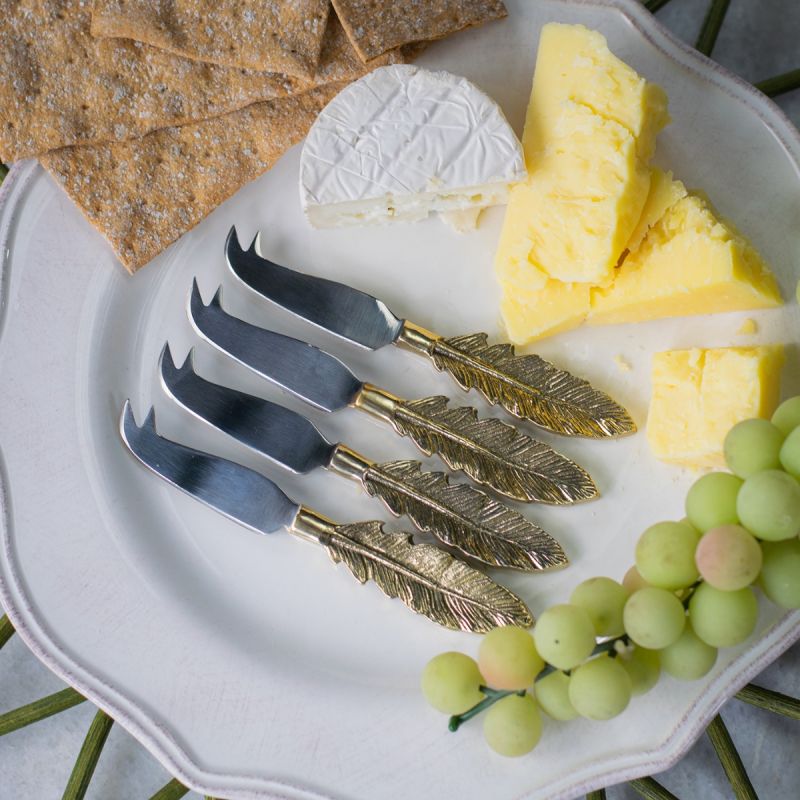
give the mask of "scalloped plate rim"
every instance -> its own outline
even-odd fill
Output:
[[[4,458],[0,447],[0,599],[19,636],[44,665],[110,715],[129,732],[179,781],[205,795],[223,795],[233,790],[238,798],[275,798],[279,800],[331,800],[335,795],[322,794],[287,782],[240,774],[226,775],[204,768],[180,747],[158,720],[154,720],[131,699],[71,657],[39,616],[23,589],[23,582],[14,559],[8,514],[10,504]],[[679,762],[724,703],[800,637],[800,611],[786,614],[767,630],[756,646],[732,662],[688,709],[661,747],[623,759],[632,763],[594,771],[590,778],[568,778],[552,788],[551,800],[566,800],[591,790],[663,770]],[[778,139],[800,175],[800,134],[780,108],[753,86],[677,39],[635,0],[560,0],[564,5],[609,8],[620,14],[643,34],[653,46],[673,60],[732,95],[758,117]],[[27,161],[13,165],[0,190],[0,208],[22,193],[29,179],[35,174],[35,162]],[[13,207],[0,232],[0,346],[5,328],[7,312],[5,300],[7,245],[15,221]]]

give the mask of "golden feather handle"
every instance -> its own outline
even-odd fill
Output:
[[[419,461],[408,460],[374,464],[340,443],[335,450],[328,468],[359,481],[370,495],[380,498],[388,509],[397,516],[407,515],[419,530],[430,533],[442,542],[473,558],[492,566],[534,571],[567,565],[568,561],[559,543],[536,524],[474,487],[462,484],[451,484],[446,473],[425,471]]]
[[[453,470],[462,470],[474,480],[489,486],[500,493],[523,502],[541,502],[555,504],[568,504],[597,497],[597,489],[588,473],[575,463],[543,443],[532,439],[496,418],[479,419],[475,409],[468,407],[448,407],[448,399],[442,396],[430,397],[412,401],[402,400],[367,383],[354,401],[354,405],[388,421],[400,435],[407,436],[426,454],[437,453]]]
[[[448,628],[474,632],[485,632],[497,626],[510,625],[529,627],[533,621],[530,611],[519,597],[484,574],[435,546],[427,544],[414,544],[407,533],[386,533],[378,520],[337,526],[319,539],[334,562],[342,562],[359,582],[373,581],[388,597],[397,598],[412,610]]]
[[[605,393],[593,388],[588,382],[560,369],[537,355],[518,356],[511,344],[490,345],[485,332],[446,339],[406,321],[398,339],[399,343],[430,358],[438,370],[448,372],[464,390],[477,389],[493,404],[498,404],[515,416],[527,419],[542,427],[559,434],[600,438],[619,436],[634,432],[637,427],[628,412]]]

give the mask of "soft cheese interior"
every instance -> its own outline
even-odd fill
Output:
[[[474,226],[479,209],[507,202],[509,185],[522,180],[526,174],[521,145],[497,104],[466,79],[443,72],[432,72],[414,66],[398,65],[378,69],[343,90],[321,113],[306,139],[301,158],[300,192],[305,214],[315,228],[423,219],[433,212],[448,213],[450,223],[459,230]]]

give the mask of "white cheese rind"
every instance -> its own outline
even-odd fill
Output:
[[[392,219],[417,220],[433,212],[485,207],[507,202],[508,186],[526,177],[522,147],[498,105],[466,79],[444,72],[432,72],[414,66],[394,65],[375,70],[343,90],[323,110],[309,132],[301,154],[300,187],[303,207],[311,223],[318,227],[383,222]]]

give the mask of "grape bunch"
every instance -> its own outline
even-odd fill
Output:
[[[654,688],[662,671],[679,680],[696,680],[706,675],[717,661],[718,649],[742,644],[755,630],[759,610],[756,585],[771,602],[789,610],[800,606],[800,395],[781,403],[771,420],[751,419],[736,424],[725,437],[724,453],[729,472],[711,472],[699,478],[687,492],[684,520],[658,522],[643,532],[635,548],[635,562],[620,583],[607,577],[589,578],[575,588],[568,603],[551,606],[540,615],[532,632],[513,627],[499,627],[487,633],[480,644],[477,661],[460,652],[438,654],[425,666],[421,689],[430,706],[451,715],[451,731],[485,710],[483,732],[489,747],[503,756],[520,756],[534,749],[542,734],[542,714],[561,723],[580,717],[605,721],[623,712],[633,697]]]

